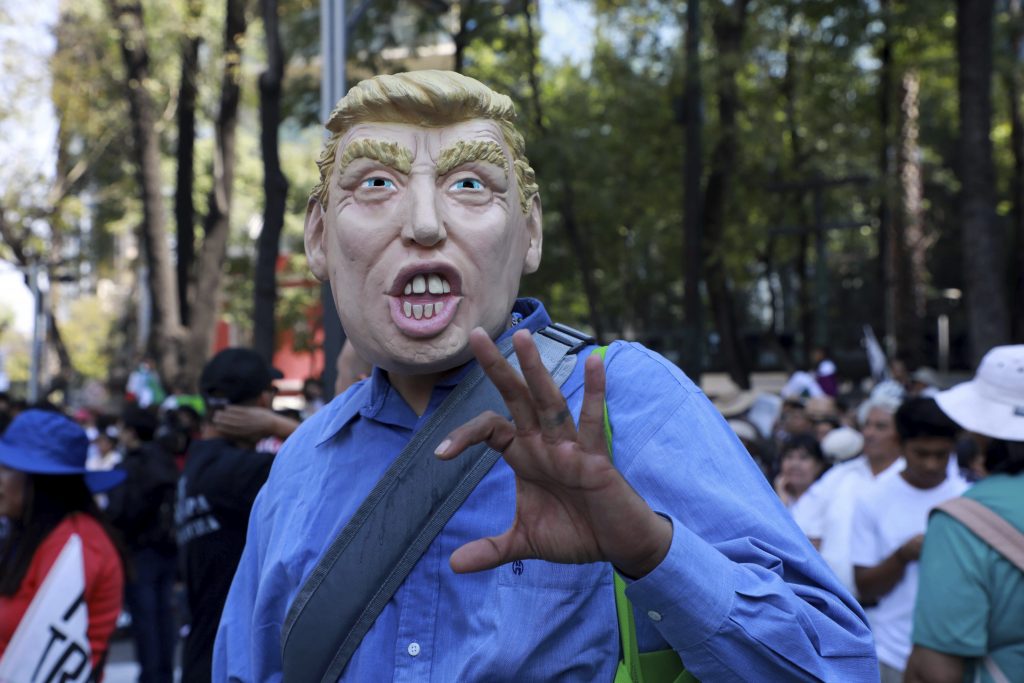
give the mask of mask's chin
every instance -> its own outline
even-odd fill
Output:
[[[463,325],[458,318],[451,320],[440,334],[429,338],[417,338],[405,333],[391,318],[390,312],[387,320],[375,331],[368,335],[357,333],[349,335],[360,356],[386,372],[409,376],[417,376],[443,373],[460,367],[474,358],[469,343],[469,332],[477,326],[483,327],[493,340],[509,328],[511,321],[510,313],[497,320],[478,320],[470,327]],[[469,318],[470,309],[466,308],[459,312]],[[507,304],[510,312],[514,300]],[[346,331],[353,323],[345,323]]]
[[[457,369],[473,359],[472,353],[467,345],[464,351],[456,355],[430,362],[415,362],[411,363],[396,359],[387,366],[381,365],[380,367],[390,373],[396,373],[403,376],[422,376],[443,374]]]
[[[452,325],[440,335],[426,339],[411,337],[388,325],[386,336],[366,337],[352,335],[353,344],[362,357],[386,372],[409,376],[415,376],[442,373],[459,367],[472,359],[472,352],[468,345],[468,331]],[[369,348],[365,353],[363,347]]]

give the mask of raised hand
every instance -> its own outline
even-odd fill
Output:
[[[605,374],[601,358],[591,355],[585,364],[585,390],[578,430],[574,424],[566,402],[544,366],[529,331],[516,332],[512,341],[524,376],[514,371],[482,328],[470,334],[470,345],[482,368],[500,392],[512,418],[511,422],[489,410],[452,432],[437,448],[438,458],[451,459],[473,444],[483,442],[502,454],[516,476],[516,514],[512,526],[501,535],[473,541],[454,551],[449,562],[457,573],[488,569],[518,559],[534,558],[563,563],[611,562],[623,573],[637,579],[652,570],[665,557],[672,539],[672,523],[654,513],[618,472],[608,454],[604,431]]]
[[[230,438],[257,441],[265,437],[274,436],[283,439],[287,438],[298,426],[298,422],[287,417],[277,414],[272,409],[256,406],[246,406],[230,405],[216,412],[213,419],[213,425],[221,435]]]

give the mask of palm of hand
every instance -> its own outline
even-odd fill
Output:
[[[456,571],[478,571],[518,559],[536,558],[563,563],[609,561],[636,577],[645,573],[663,557],[671,540],[671,524],[654,514],[617,471],[608,455],[604,431],[604,373],[600,358],[587,358],[585,393],[577,431],[560,391],[544,368],[529,333],[517,332],[513,340],[523,373],[522,378],[508,364],[485,333],[474,330],[470,343],[481,365],[501,393],[516,424],[493,413],[484,413],[450,434],[448,441],[439,447],[439,457],[451,458],[474,443],[484,442],[502,454],[516,476],[516,511],[514,523],[504,534],[467,543],[453,554],[450,562]]]
[[[601,525],[601,506],[593,504],[621,478],[605,452],[592,453],[584,451],[578,443],[564,442],[549,447],[539,435],[523,435],[516,438],[504,452],[505,459],[516,474],[516,516],[510,531],[511,548],[515,554],[567,563],[595,562],[604,559],[599,536],[593,531]],[[547,454],[547,458],[536,458],[536,453]]]

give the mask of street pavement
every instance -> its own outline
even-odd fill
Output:
[[[135,659],[134,648],[130,636],[119,635],[112,640],[105,669],[104,683],[137,683],[140,667]],[[176,653],[175,679],[176,683],[181,681],[180,658],[181,650],[180,641]]]

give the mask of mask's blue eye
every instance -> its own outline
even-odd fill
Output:
[[[480,190],[484,189],[483,183],[479,180],[475,178],[466,178],[456,181],[451,187],[452,190]]]
[[[378,188],[393,189],[395,186],[393,181],[389,179],[380,177],[367,178],[362,182],[362,186],[368,188]]]

